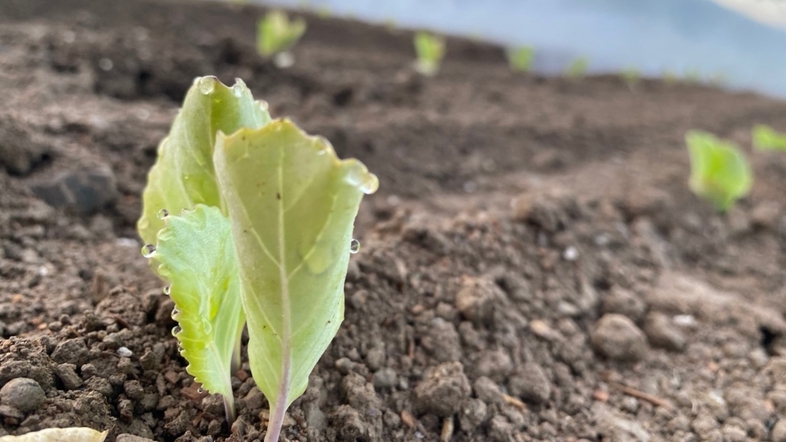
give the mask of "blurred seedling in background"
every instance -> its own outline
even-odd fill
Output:
[[[143,195],[143,213],[137,225],[140,236],[148,243],[141,250],[155,272],[168,284],[164,290],[176,305],[171,317],[179,323],[172,332],[179,342],[180,353],[189,363],[186,370],[205,391],[222,395],[230,426],[235,414],[231,376],[240,366],[241,331],[247,321],[249,362],[252,376],[271,406],[265,442],[277,442],[289,405],[306,391],[309,375],[339,329],[344,313],[344,285],[350,254],[358,251],[359,243],[352,238],[352,229],[362,196],[376,191],[379,181],[357,159],[339,160],[330,144],[322,137],[309,136],[287,119],[271,119],[265,102],[256,102],[242,80],[229,88],[213,77],[196,78],[168,135],[161,143]]]
[[[669,84],[675,84],[679,81],[679,77],[675,71],[671,70],[665,70],[662,74],[662,79],[664,83]]]
[[[753,183],[753,179],[751,169],[744,155],[735,144],[722,140],[707,132],[701,131],[689,131],[685,136],[690,158],[691,170],[689,185],[692,191],[712,204],[717,210],[724,212],[731,208],[737,200],[747,195]]]
[[[529,46],[523,47],[509,48],[506,52],[509,64],[511,68],[514,72],[527,72],[531,70],[535,54],[534,48]]]
[[[316,14],[319,18],[323,19],[327,19],[332,17],[332,12],[331,10],[328,6],[324,5],[322,6],[321,6],[316,10]]]
[[[625,69],[621,72],[621,77],[628,87],[632,90],[640,83],[642,79],[642,75],[640,70],[634,67],[630,67]]]
[[[439,71],[440,65],[445,53],[445,41],[444,37],[436,35],[423,31],[417,31],[414,36],[414,45],[417,57],[416,64],[416,70],[423,75],[430,76],[434,76]]]
[[[786,151],[786,134],[778,132],[771,127],[763,124],[759,124],[754,126],[752,130],[752,142],[755,149],[763,151],[773,150],[780,151]]]
[[[272,58],[275,65],[280,68],[286,68],[294,65],[294,56],[291,54],[290,50],[299,40],[304,34],[307,28],[306,22],[302,19],[290,20],[285,12],[278,10],[269,11],[257,24],[257,49],[259,53],[263,58],[268,59]]]
[[[579,57],[572,62],[567,68],[565,73],[568,78],[573,79],[579,79],[585,76],[589,66],[589,60],[585,57]]]

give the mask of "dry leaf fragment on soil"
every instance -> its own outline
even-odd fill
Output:
[[[90,428],[52,428],[29,433],[19,436],[6,436],[0,437],[0,442],[103,442],[106,438],[108,431],[100,432]]]

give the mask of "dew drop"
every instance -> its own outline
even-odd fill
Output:
[[[378,179],[375,175],[370,173],[360,164],[356,164],[351,167],[346,176],[346,180],[350,185],[357,186],[364,194],[372,194],[378,189],[379,185]]]
[[[231,88],[233,93],[235,97],[240,98],[247,89],[246,85],[241,79],[237,78],[235,83]]]
[[[198,80],[198,89],[203,95],[207,95],[213,92],[215,88],[216,80],[214,77],[203,77]]]
[[[171,313],[171,317],[173,320],[177,320],[177,318],[180,313],[180,311],[176,308],[174,308]]]
[[[263,112],[267,112],[269,109],[269,105],[267,101],[262,100],[258,100],[257,102],[260,108]]]
[[[169,213],[167,209],[162,209],[157,212],[157,218],[160,220],[162,220],[168,217],[169,215]]]
[[[176,326],[172,328],[172,336],[177,337],[177,333],[178,335],[182,330],[180,326]]]
[[[359,252],[360,248],[360,242],[356,239],[353,238],[350,243],[350,252],[351,254],[355,254]]]
[[[201,387],[200,386],[197,390],[198,395],[199,394],[203,394],[204,393],[204,389]]]
[[[166,285],[163,289],[163,293],[168,296],[171,294],[171,287],[170,285]]]
[[[144,258],[152,258],[156,251],[156,246],[152,244],[147,244],[142,247],[141,252]]]

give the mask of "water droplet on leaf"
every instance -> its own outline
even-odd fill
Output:
[[[172,330],[172,336],[177,337],[177,333],[178,335],[182,330],[180,326],[174,326]]]
[[[171,287],[170,285],[166,285],[163,289],[163,293],[168,296],[171,294]]]
[[[204,393],[204,389],[201,387],[200,386],[197,390],[198,395],[199,394],[203,394]]]
[[[240,98],[247,89],[246,85],[241,79],[237,78],[235,83],[231,88],[233,93],[235,97]]]
[[[162,209],[157,212],[157,218],[160,220],[162,220],[169,216],[169,211],[168,213],[167,209]]]
[[[355,254],[359,252],[360,248],[360,242],[356,239],[353,238],[350,243],[350,252],[351,254]]]
[[[213,92],[215,88],[216,80],[214,77],[203,77],[198,80],[198,89],[203,95],[207,95]]]
[[[147,244],[142,247],[141,252],[144,258],[150,258],[154,255],[156,250],[156,246],[152,244]]]
[[[346,176],[346,180],[350,185],[357,186],[359,190],[366,194],[372,194],[378,189],[379,185],[378,179],[375,175],[368,172],[360,163],[349,166],[351,167]]]
[[[180,313],[180,311],[176,308],[174,308],[171,313],[171,317],[173,320],[177,320],[177,318]]]

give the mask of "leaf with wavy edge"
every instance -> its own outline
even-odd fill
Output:
[[[214,159],[220,189],[230,220],[238,259],[242,300],[248,323],[249,337],[248,351],[252,374],[257,384],[271,404],[271,418],[266,441],[277,441],[286,408],[306,390],[309,374],[335,335],[343,318],[344,304],[343,290],[348,264],[353,224],[363,193],[373,193],[378,185],[377,179],[357,160],[339,160],[330,144],[322,138],[308,136],[288,120],[275,120],[260,129],[242,129],[231,135],[218,134]]]
[[[164,222],[157,217],[162,208],[176,215],[183,209],[192,209],[200,203],[210,206],[222,207],[214,171],[212,158],[216,132],[232,133],[243,127],[254,128],[262,127],[270,121],[266,103],[254,101],[253,96],[244,83],[238,79],[232,87],[225,86],[215,77],[196,78],[187,94],[182,108],[175,119],[169,134],[159,145],[157,161],[149,173],[147,185],[143,193],[143,213],[137,224],[139,234],[146,243],[153,243],[159,230],[164,227]]]
[[[156,249],[151,259],[158,264],[157,271],[161,277],[169,281],[169,293],[176,306],[173,317],[179,324],[172,332],[181,344],[180,354],[188,361],[187,372],[210,393],[220,393],[224,397],[228,420],[234,421],[234,402],[230,376],[233,362],[238,366],[240,337],[245,321],[240,299],[240,289],[234,243],[231,234],[229,220],[221,214],[220,209],[199,204],[193,211],[185,211],[179,216],[168,216],[164,219],[166,226],[158,233]]]

